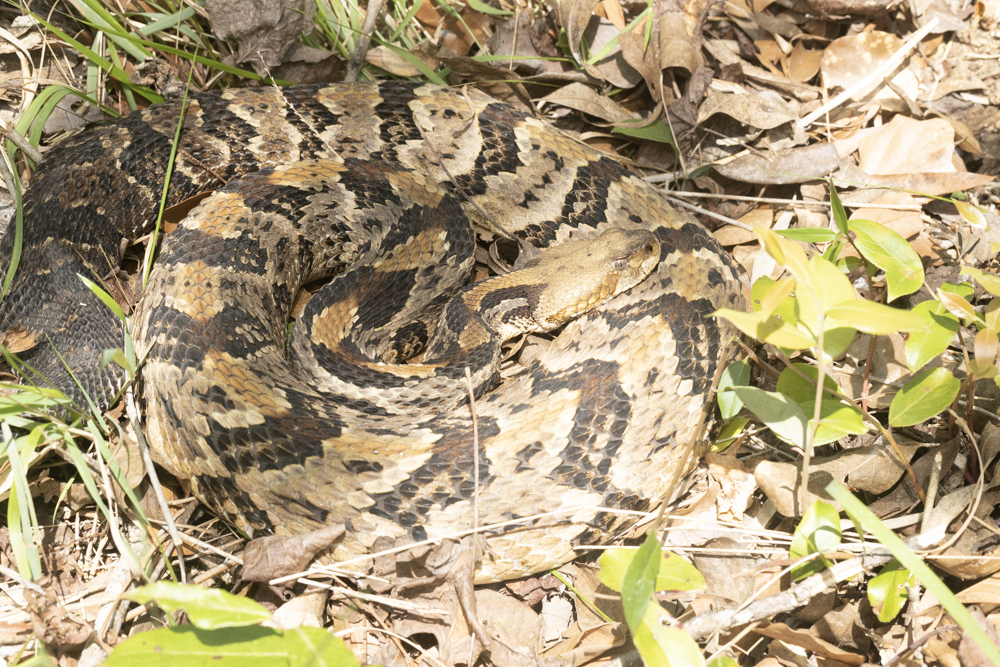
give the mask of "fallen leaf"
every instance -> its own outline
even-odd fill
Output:
[[[628,111],[606,96],[598,93],[589,86],[582,83],[571,83],[535,101],[556,104],[577,110],[602,119],[610,123],[616,124],[640,118],[637,114]]]
[[[888,175],[933,172],[952,172],[957,171],[951,161],[954,150],[954,131],[949,123],[941,118],[922,121],[898,115],[894,119],[875,132],[862,139],[859,146],[859,168],[870,175]]]
[[[713,90],[703,102],[697,116],[700,124],[713,115],[721,113],[757,129],[770,129],[794,120],[798,117],[788,104],[779,99],[757,95],[721,93]]]
[[[784,150],[773,151],[765,154],[746,154],[726,164],[714,165],[714,169],[723,176],[743,182],[759,184],[785,184],[800,183],[824,177],[836,170],[840,165],[840,159],[833,145],[829,143],[818,143],[810,145]]]
[[[264,582],[305,570],[318,552],[327,547],[346,530],[342,524],[333,524],[317,530],[292,536],[271,536],[254,539],[247,543],[243,554],[244,565],[242,575],[244,580]]]

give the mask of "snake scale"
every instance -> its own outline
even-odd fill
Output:
[[[647,510],[661,500],[673,471],[691,466],[677,445],[692,437],[730,328],[710,316],[717,307],[742,308],[743,297],[736,266],[704,228],[614,159],[477,90],[390,82],[226,90],[188,97],[166,204],[215,190],[167,239],[133,320],[137,351],[148,353],[138,384],[154,458],[191,485],[198,499],[250,535],[293,534],[341,521],[348,531],[329,551],[337,562],[367,555],[379,537],[401,544],[444,537],[469,528],[475,503],[480,526],[494,525],[475,581],[499,581],[540,571],[570,561],[576,544],[605,541],[635,519],[616,510]],[[23,252],[12,287],[0,306],[0,332],[21,342],[21,358],[79,402],[83,397],[52,347],[99,405],[106,406],[125,380],[116,365],[97,369],[103,350],[122,346],[122,328],[76,275],[106,280],[117,269],[128,243],[152,231],[182,104],[169,101],[90,128],[49,151],[25,194]],[[448,295],[463,286],[474,240],[465,218],[484,230],[518,242],[530,258],[533,249],[575,247],[565,242],[602,235],[596,248],[630,245],[629,258],[572,255],[524,284],[466,288],[461,297],[505,322],[520,320],[539,299],[535,284],[560,274],[571,286],[585,281],[575,273],[601,261],[653,274],[572,322],[525,369],[496,388],[495,352],[479,350],[487,332],[420,286],[447,283]],[[291,336],[285,323],[301,286],[328,273],[342,273],[306,305]],[[476,485],[472,424],[463,367],[475,375],[479,477]],[[434,333],[446,330],[425,354],[432,364],[404,364]],[[7,272],[15,240],[9,231],[0,244],[0,268]],[[412,314],[424,305],[442,316],[429,319]],[[381,287],[374,304],[359,299]]]

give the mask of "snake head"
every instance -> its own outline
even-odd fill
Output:
[[[660,261],[660,242],[652,232],[645,230],[628,230],[615,228],[588,239],[571,241],[544,251],[527,262],[523,268],[534,273],[533,279],[543,286],[538,295],[534,317],[543,330],[550,330],[593,309],[642,282],[653,270]]]

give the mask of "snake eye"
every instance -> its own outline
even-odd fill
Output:
[[[617,259],[612,262],[612,266],[614,270],[619,271],[623,271],[627,267],[628,263],[627,259],[621,258],[623,259]]]
[[[652,244],[647,243],[643,248],[644,252],[648,254],[652,254],[653,250]]]

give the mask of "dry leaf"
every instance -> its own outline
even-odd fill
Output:
[[[628,89],[633,87],[643,80],[643,75],[628,63],[619,44],[612,48],[608,55],[595,63],[596,69],[601,72],[605,79],[613,85],[624,89]],[[607,19],[593,16],[583,34],[583,42],[587,45],[588,53],[597,53],[621,34],[620,29]]]
[[[581,83],[571,83],[535,101],[552,103],[577,110],[602,119],[613,124],[618,124],[625,121],[639,119],[638,115],[628,111],[609,98],[596,92],[588,85]]]
[[[822,657],[838,661],[846,665],[862,665],[865,661],[865,656],[844,650],[815,636],[808,630],[799,630],[793,629],[782,623],[766,624],[754,629],[756,633],[776,639],[795,646],[799,646]]]
[[[849,88],[891,57],[902,46],[902,40],[892,34],[874,30],[836,39],[824,51],[820,67],[824,77],[824,84],[831,88]],[[880,80],[856,92],[852,99],[860,100],[884,84]]]
[[[894,175],[898,174],[950,172],[956,171],[952,161],[954,150],[954,131],[950,123],[942,119],[919,121],[898,114],[892,121],[862,139],[859,146],[859,168],[870,175]]]
[[[929,195],[945,195],[953,192],[968,190],[991,182],[996,179],[996,175],[952,171],[941,173],[918,173],[876,176],[872,176],[867,180],[870,185],[899,188]]]
[[[798,41],[795,45],[788,57],[788,77],[797,82],[804,83],[814,78],[819,71],[821,62],[823,55],[823,51],[807,49],[804,45],[802,41]]]
[[[271,536],[253,539],[247,543],[243,554],[244,565],[242,574],[244,581],[253,581],[264,582],[305,570],[318,552],[327,547],[346,530],[342,524],[333,524],[317,530],[292,536]]]
[[[659,28],[660,69],[677,67],[693,73],[705,63],[699,50],[694,44],[687,27],[687,22],[684,14],[677,12],[666,12],[660,17]]]
[[[423,73],[411,60],[407,59],[386,47],[381,45],[369,48],[365,59],[369,63],[383,69],[396,76],[407,77],[419,76]],[[438,67],[438,59],[428,54],[414,49],[409,52],[426,65],[432,71]]]
[[[722,93],[712,90],[702,104],[698,116],[698,124],[702,123],[708,118],[717,113],[722,113],[752,127],[759,129],[770,129],[794,120],[798,117],[787,104],[779,99],[759,95]]]
[[[840,165],[840,159],[833,145],[829,143],[819,143],[786,150],[773,151],[762,155],[753,154],[744,155],[726,164],[717,165],[713,168],[725,177],[744,182],[760,184],[783,184],[800,183],[824,177],[836,170]]]

